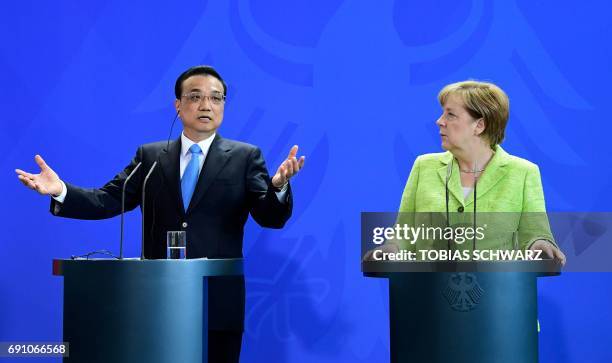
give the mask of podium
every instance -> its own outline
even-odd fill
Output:
[[[63,341],[69,342],[69,355],[63,362],[131,362],[164,363],[171,362],[198,363],[207,362],[208,278],[216,276],[243,275],[243,259],[196,259],[180,260],[98,259],[80,260],[54,259],[53,264],[53,274],[64,278]]]
[[[363,270],[365,277],[389,278],[390,359],[391,363],[491,363],[538,363],[537,278],[547,276],[559,275],[559,267],[551,260],[537,261],[461,262],[388,262],[384,263],[368,261],[363,263]]]

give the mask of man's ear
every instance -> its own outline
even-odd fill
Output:
[[[180,112],[180,107],[181,103],[180,100],[176,99],[174,102],[174,106],[177,113],[178,115]]]

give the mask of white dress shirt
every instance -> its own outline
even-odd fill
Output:
[[[184,133],[181,133],[181,142],[180,165],[180,178],[182,181],[182,177],[187,166],[191,160],[193,154],[189,150],[195,142],[186,137]],[[213,140],[216,134],[214,134],[209,137],[197,143],[202,151],[203,157],[200,158],[199,163],[198,175],[201,170],[208,153]]]

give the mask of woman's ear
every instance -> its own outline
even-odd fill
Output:
[[[476,136],[480,136],[485,130],[486,128],[486,124],[484,118],[480,117],[482,118],[477,119],[476,122],[476,126],[474,130]]]

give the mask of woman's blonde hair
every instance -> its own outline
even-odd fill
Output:
[[[504,91],[493,83],[471,80],[448,84],[438,93],[438,100],[443,107],[449,95],[454,94],[458,95],[462,98],[466,110],[474,119],[483,118],[485,124],[485,128],[481,136],[485,137],[489,143],[492,149],[503,141],[505,134],[505,129],[509,115],[509,101],[508,97]]]

